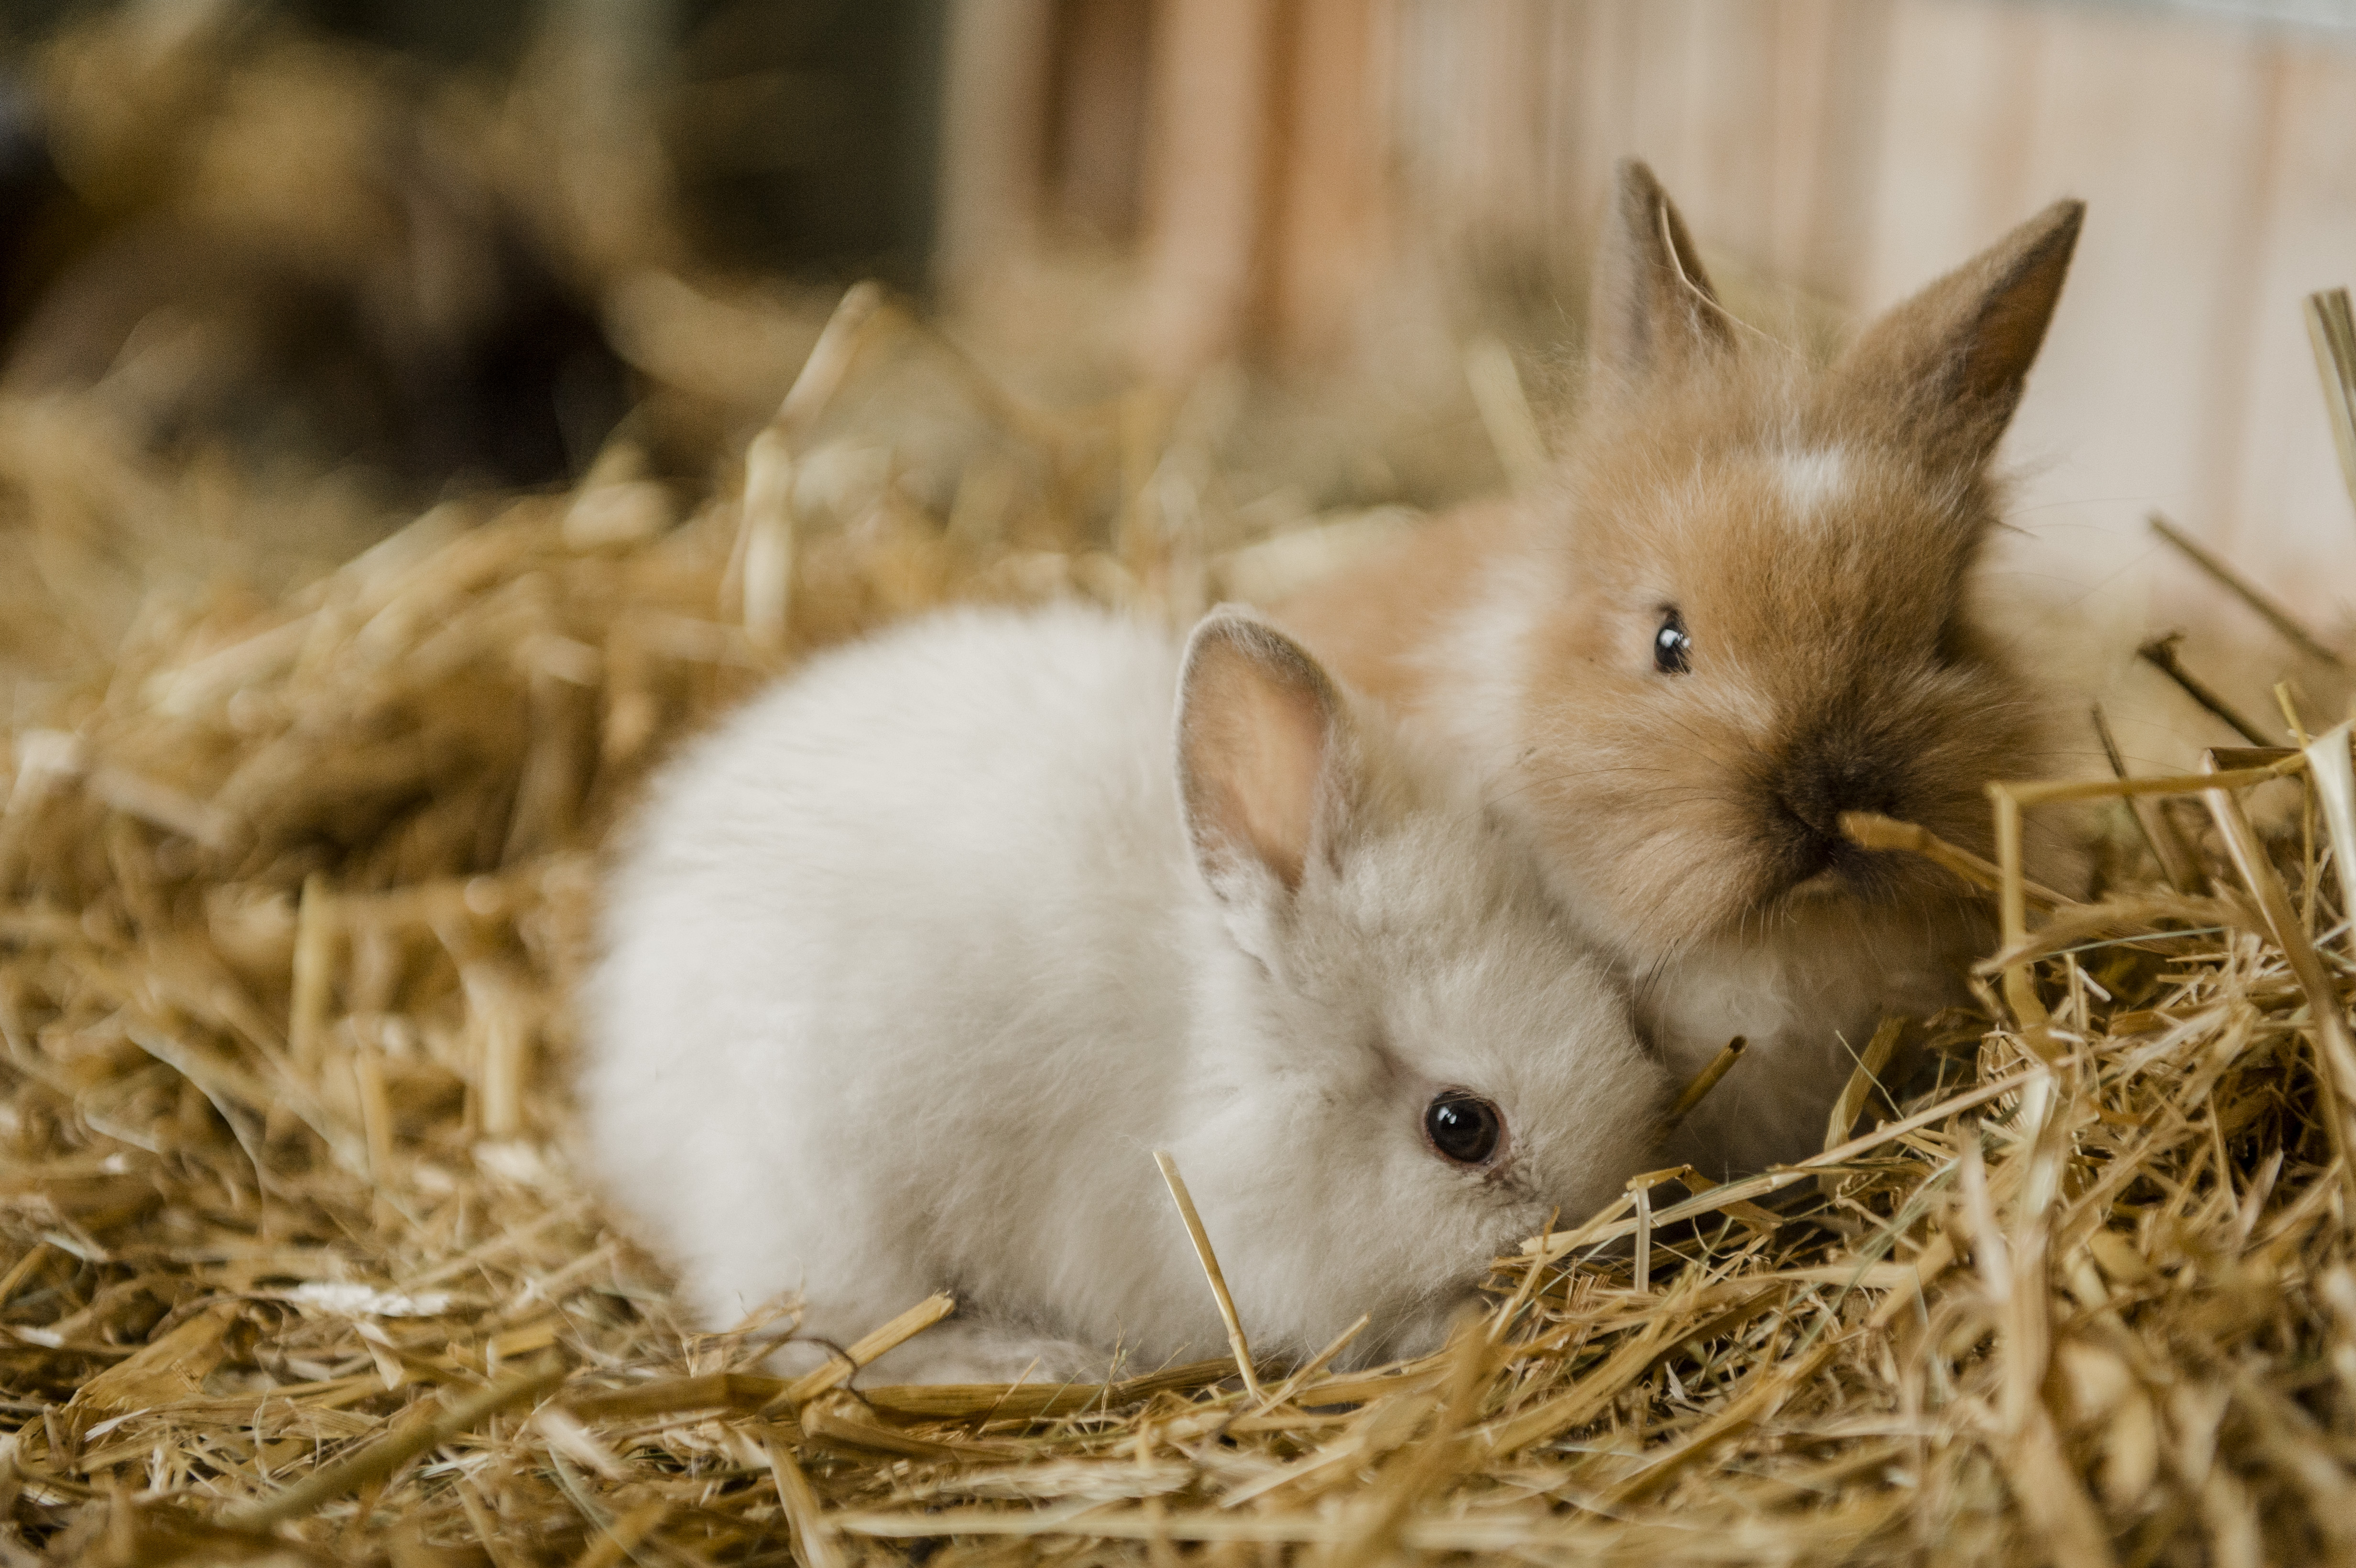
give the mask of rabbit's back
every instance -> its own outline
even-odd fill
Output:
[[[1151,1136],[1157,1074],[1175,1073],[1186,943],[1178,923],[1201,915],[1171,779],[1170,739],[1177,655],[1165,637],[1080,610],[1026,615],[962,611],[828,656],[757,699],[683,757],[661,782],[612,885],[605,961],[589,998],[588,1112],[607,1184],[704,1281],[711,1317],[732,1317],[773,1290],[818,1241],[798,1229],[814,1211],[829,1214],[829,1246],[928,1230],[949,1255],[968,1232],[999,1237],[991,1255],[938,1260],[953,1274],[986,1273],[1005,1244],[1013,1195],[1078,1174],[1107,1139]]]

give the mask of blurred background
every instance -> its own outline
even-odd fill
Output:
[[[0,653],[29,668],[131,624],[157,565],[291,581],[454,496],[616,482],[658,486],[672,516],[742,485],[744,443],[773,413],[847,283],[874,277],[938,331],[930,381],[979,377],[1026,407],[1084,412],[1138,472],[1057,505],[1058,528],[1117,532],[1149,477],[1215,553],[1319,524],[1329,549],[1210,585],[1247,592],[1528,471],[1575,416],[1585,264],[1613,161],[1643,155],[1674,193],[1734,308],[1802,353],[1825,354],[1847,332],[2062,194],[2091,203],[2078,262],[2008,451],[2026,477],[1997,582],[2104,660],[2169,618],[2194,619],[2219,647],[2267,635],[2145,528],[2160,509],[2329,637],[2355,629],[2356,515],[2336,464],[2299,302],[2356,277],[2356,1],[1959,0],[15,0],[0,21],[0,573],[43,583],[42,603],[0,595]],[[1023,536],[1019,475],[992,501],[987,453],[888,368],[796,472],[803,512],[851,526],[891,495],[898,526],[944,529],[987,503]]]
[[[1351,361],[1442,379],[1443,345],[1485,329],[1510,344],[1547,413],[1575,392],[1558,357],[1577,343],[1583,266],[1614,159],[1644,156],[1675,196],[1738,309],[1809,348],[1907,294],[2061,195],[2086,197],[2091,212],[2068,292],[2008,450],[2029,474],[2020,516],[2067,574],[2158,571],[2162,608],[2192,587],[2150,552],[2143,515],[2160,507],[2300,611],[2329,624],[2347,619],[2356,526],[2325,422],[2299,298],[2356,274],[2356,5],[2318,3],[2185,5],[1984,0],[975,0],[952,15],[937,275],[973,294],[1083,240],[1119,249],[1138,270],[1132,343],[1146,372],[1177,382],[1238,351],[1290,373]]]

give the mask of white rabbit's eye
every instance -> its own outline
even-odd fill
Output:
[[[1654,641],[1654,655],[1656,670],[1665,674],[1683,674],[1690,671],[1691,639],[1677,611],[1671,607],[1664,612],[1664,618]]]
[[[1496,1153],[1505,1128],[1501,1114],[1492,1103],[1462,1090],[1446,1090],[1433,1098],[1424,1115],[1424,1131],[1433,1148],[1445,1158],[1462,1165],[1476,1166],[1484,1163]]]

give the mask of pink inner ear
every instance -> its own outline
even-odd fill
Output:
[[[1323,750],[1323,724],[1313,702],[1269,682],[1248,681],[1237,733],[1237,746],[1226,785],[1234,799],[1237,826],[1253,851],[1290,891],[1299,888],[1309,850]]]
[[[1233,645],[1204,651],[1188,706],[1185,748],[1189,792],[1200,831],[1231,852],[1243,852],[1262,863],[1289,891],[1299,888],[1313,835],[1328,719],[1323,696],[1303,672],[1275,666]]]

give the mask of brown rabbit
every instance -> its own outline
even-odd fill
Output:
[[[1576,448],[1546,492],[1441,518],[1393,550],[1280,608],[1280,616],[1346,680],[1431,720],[1453,737],[1529,832],[1553,884],[1589,938],[1616,953],[1638,988],[1644,1021],[1678,1074],[1697,1072],[1738,1032],[1752,1053],[1678,1133],[1665,1155],[1717,1173],[1799,1157],[1821,1145],[1828,1110],[1879,1017],[1932,1010],[1961,996],[1965,965],[1991,944],[1987,907],[1947,873],[1909,857],[1860,850],[1839,835],[1838,814],[1857,808],[1903,817],[1986,853],[1991,830],[1983,782],[2036,766],[2046,707],[1973,608],[1973,565],[1998,517],[2001,486],[1987,470],[2054,308],[2081,223],[2082,203],[2061,201],[1876,322],[1830,367],[1817,370],[1733,320],[1715,298],[1680,218],[1644,165],[1624,163],[1594,283],[1590,399]],[[2033,872],[2067,882],[2047,844]]]

